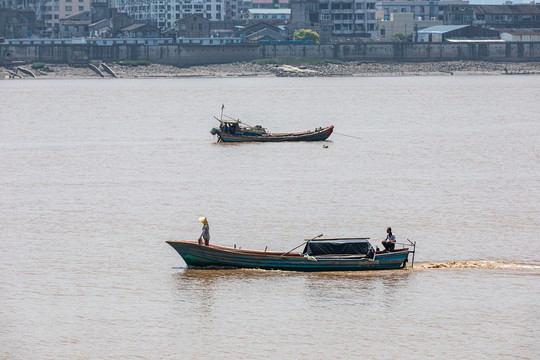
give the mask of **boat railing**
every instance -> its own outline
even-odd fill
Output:
[[[405,250],[405,246],[412,246],[412,250],[407,249],[409,253],[412,253],[411,267],[415,266],[414,265],[415,250],[416,246],[416,241],[412,242],[411,240],[407,238],[408,243],[402,243],[396,242],[396,244],[403,245]]]

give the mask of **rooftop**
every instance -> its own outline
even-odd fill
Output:
[[[291,10],[291,9],[249,9],[248,11],[253,14],[289,14],[290,16]]]
[[[439,26],[434,26],[430,27],[420,30],[418,30],[418,33],[436,33],[441,34],[453,31],[471,26],[469,25],[437,25]]]

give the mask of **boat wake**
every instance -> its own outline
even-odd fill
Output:
[[[435,262],[431,262],[429,263],[417,265],[413,268],[420,269],[453,268],[471,268],[494,269],[504,269],[527,270],[540,270],[540,265],[536,265],[523,263],[517,263],[505,261],[452,261],[448,262],[443,262],[439,263]]]

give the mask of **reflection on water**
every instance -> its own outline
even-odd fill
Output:
[[[265,294],[268,299],[277,294],[283,295],[279,289],[294,286],[295,291],[288,294],[296,302],[314,309],[332,306],[344,306],[359,309],[371,306],[375,308],[387,309],[392,307],[397,301],[400,294],[407,289],[410,280],[414,273],[408,270],[367,271],[349,272],[318,272],[314,273],[247,269],[225,269],[221,270],[189,269],[184,269],[172,275],[174,280],[175,288],[174,296],[177,302],[183,308],[187,302],[195,305],[190,309],[202,316],[210,316],[223,297],[227,298],[231,292],[248,293],[253,297],[253,292]],[[278,311],[282,304],[279,300],[274,310]],[[372,303],[374,298],[379,299],[376,304]]]

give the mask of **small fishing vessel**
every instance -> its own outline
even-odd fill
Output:
[[[182,240],[178,241],[167,241],[183,258],[188,267],[203,268],[207,267],[244,268],[251,268],[273,270],[304,271],[314,272],[319,271],[348,271],[371,270],[398,269],[405,268],[409,253],[413,254],[413,264],[416,243],[410,243],[412,249],[405,247],[391,251],[376,251],[370,243],[367,238],[353,238],[319,239],[313,238],[306,241],[289,251],[285,252],[250,250],[214,245],[199,245],[197,241]],[[305,246],[302,252],[292,252],[301,246]]]
[[[320,127],[312,130],[290,133],[270,133],[260,125],[252,126],[242,122],[238,119],[235,119],[225,116],[229,119],[223,119],[223,105],[222,108],[221,118],[213,117],[220,122],[219,127],[213,127],[210,132],[218,137],[218,142],[273,142],[296,141],[325,141],[332,133],[335,126]]]

